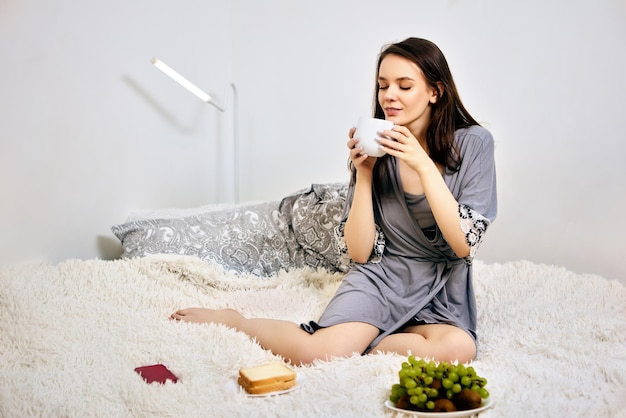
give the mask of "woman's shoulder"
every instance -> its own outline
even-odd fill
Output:
[[[492,135],[489,130],[480,125],[472,125],[467,127],[461,128],[456,130],[455,135],[458,138],[473,137],[479,140],[488,141],[493,141]]]
[[[489,130],[480,125],[473,125],[456,130],[455,135],[455,139],[458,145],[463,148],[470,146],[470,147],[491,148],[493,147],[493,138]]]

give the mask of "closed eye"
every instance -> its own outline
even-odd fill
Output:
[[[411,89],[413,87],[411,86],[399,86],[399,89],[402,90],[407,91]],[[385,90],[389,88],[389,86],[383,85],[379,85],[378,88],[380,90]]]

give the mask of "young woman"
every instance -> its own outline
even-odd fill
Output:
[[[468,362],[476,356],[476,306],[472,283],[472,257],[487,228],[496,216],[496,185],[493,140],[489,132],[478,124],[465,109],[460,99],[445,57],[436,45],[424,39],[410,38],[384,48],[378,59],[374,116],[395,122],[393,129],[382,132],[380,143],[387,155],[377,158],[363,154],[352,128],[349,133],[350,163],[352,174],[346,201],[345,220],[339,227],[345,247],[354,264],[318,321],[300,325],[286,321],[270,319],[246,318],[234,310],[182,309],[170,315],[175,320],[226,324],[253,337],[264,347],[295,364],[307,364],[319,359],[373,352],[394,352],[439,360]]]

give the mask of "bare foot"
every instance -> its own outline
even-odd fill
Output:
[[[174,312],[170,317],[171,320],[199,323],[211,323],[222,324],[231,327],[235,327],[235,325],[238,320],[243,318],[240,313],[232,309],[228,309],[216,310],[204,308],[186,308]]]

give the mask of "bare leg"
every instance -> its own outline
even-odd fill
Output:
[[[253,318],[247,319],[233,309],[217,310],[198,308],[190,308],[177,311],[171,315],[171,319],[200,323],[216,323],[225,325],[245,333],[256,340],[263,347],[288,360],[293,364],[309,364],[318,359],[326,360],[332,357],[348,356],[354,353],[362,353],[379,332],[377,328],[366,323],[352,322],[321,329],[310,335],[293,322],[271,319]]]
[[[457,361],[464,363],[471,361],[476,356],[476,347],[473,339],[463,330],[455,326],[444,324],[428,324],[408,327],[403,332],[390,335],[385,338],[374,348],[373,352],[395,352],[404,355],[412,354],[417,357],[431,358],[437,361]]]
[[[217,323],[229,326],[234,328],[234,324],[243,316],[233,309],[228,309],[216,310],[201,308],[188,308],[186,309],[182,309],[175,312],[170,316],[170,319],[196,323]]]

